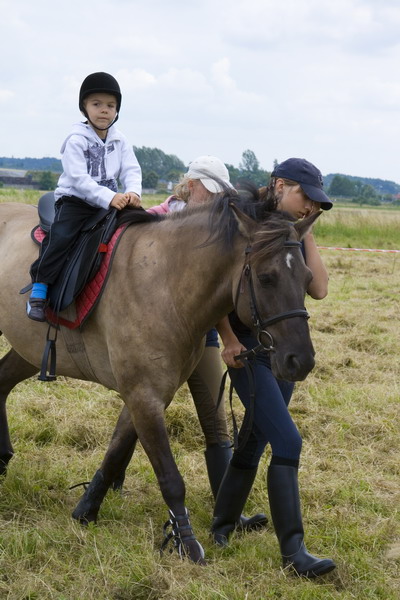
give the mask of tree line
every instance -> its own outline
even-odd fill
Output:
[[[378,205],[382,203],[399,203],[397,196],[400,190],[398,185],[393,182],[384,182],[381,180],[369,180],[336,174],[332,178],[327,191],[331,197],[350,199],[353,203],[372,205]],[[367,181],[375,181],[375,186]]]
[[[160,186],[163,191],[169,181],[174,185],[187,170],[187,165],[175,155],[167,154],[158,148],[142,147],[132,147],[142,169],[142,181],[144,189],[156,189]],[[60,160],[48,157],[42,158],[14,158],[0,157],[0,168],[25,169],[31,174],[34,181],[40,183],[41,189],[46,190],[55,189],[59,175],[62,170],[62,164]],[[242,155],[242,159],[238,167],[228,164],[226,165],[230,175],[231,182],[235,185],[241,179],[248,179],[258,186],[265,185],[271,173],[260,168],[259,162],[253,150],[245,150]]]
[[[335,174],[330,174],[324,177],[324,183],[327,193],[334,198],[342,198],[360,204],[376,204],[392,202],[399,204],[400,185],[392,181]],[[143,188],[157,190],[165,192],[170,181],[173,185],[179,181],[181,177],[187,170],[187,166],[178,156],[171,154],[167,154],[160,149],[143,146],[139,147],[133,146],[134,150],[142,170]],[[32,175],[32,179],[39,184],[40,189],[47,190],[55,189],[62,167],[61,160],[49,157],[40,158],[14,158],[0,157],[0,168],[25,169]],[[248,149],[243,152],[238,168],[231,164],[226,164],[233,185],[237,185],[242,180],[250,181],[257,186],[265,185],[269,180],[271,172],[260,167],[259,161],[252,150]],[[272,169],[278,163],[275,159]]]
[[[139,163],[142,169],[143,188],[150,188],[155,189],[160,183],[170,182],[177,183],[183,174],[187,171],[187,167],[177,156],[166,154],[158,148],[140,147],[133,147]],[[238,167],[228,164],[226,166],[229,172],[231,182],[235,185],[241,179],[246,179],[251,181],[258,186],[264,185],[269,177],[270,173],[260,168],[260,164],[255,154],[252,150],[245,150],[242,155],[242,159]]]

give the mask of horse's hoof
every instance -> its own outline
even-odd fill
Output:
[[[79,503],[78,505],[72,513],[72,515],[73,519],[77,520],[80,524],[86,526],[90,524],[88,523],[97,523],[97,518],[98,512],[95,512],[85,511],[81,509]]]
[[[169,509],[170,519],[164,524],[164,534],[165,538],[160,550],[162,554],[171,541],[172,547],[170,550],[171,554],[175,548],[181,558],[188,558],[195,563],[201,565],[206,565],[204,550],[200,543],[196,539],[191,526],[187,509],[185,507],[185,512],[180,515],[176,515]],[[171,528],[171,532],[167,533],[167,528]]]
[[[102,502],[108,490],[108,485],[105,484],[103,474],[98,470],[89,484],[75,509],[72,514],[72,517],[83,525],[87,525],[90,523],[97,523],[97,516]],[[72,490],[76,485],[71,488]],[[81,485],[86,485],[86,483]]]
[[[0,458],[0,477],[3,476],[5,477],[7,473],[8,464],[11,459],[13,455],[14,454],[7,454],[9,455],[4,455],[1,457]]]
[[[114,480],[112,484],[112,490],[121,492],[122,490],[125,479],[125,473],[121,476],[120,476],[115,479]]]
[[[192,540],[189,542],[184,542],[184,556],[188,558],[193,562],[199,565],[204,566],[207,564],[203,547],[197,540]]]

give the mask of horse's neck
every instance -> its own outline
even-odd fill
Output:
[[[224,248],[222,242],[216,242],[204,245],[209,235],[207,223],[208,215],[204,214],[200,224],[198,216],[180,221],[176,219],[169,220],[161,226],[157,224],[153,226],[157,232],[159,243],[162,247],[168,271],[167,278],[167,284],[171,294],[171,299],[180,315],[183,322],[187,324],[187,328],[193,328],[194,335],[199,331],[203,332],[214,325],[233,308],[232,291],[232,276],[239,260],[237,256],[241,253],[240,240],[235,244],[235,248],[231,250]]]

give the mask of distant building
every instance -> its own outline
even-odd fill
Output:
[[[39,183],[32,180],[32,175],[25,170],[12,169],[0,168],[0,181],[3,185],[7,187],[20,188],[30,188],[39,189],[40,187]]]

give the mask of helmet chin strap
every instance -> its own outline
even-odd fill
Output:
[[[114,125],[118,119],[119,115],[117,112],[116,116],[112,122],[107,127],[103,128],[97,127],[89,118],[86,112],[87,111],[82,111],[87,120],[91,125],[94,128],[100,131],[106,131]]]

